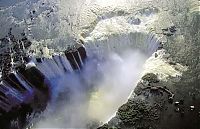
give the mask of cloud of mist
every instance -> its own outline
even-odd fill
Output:
[[[53,86],[52,91],[52,99],[47,108],[41,116],[41,117],[35,128],[89,128],[88,126],[92,121],[105,122],[116,112],[119,106],[126,102],[127,99],[137,82],[140,77],[140,73],[142,72],[142,67],[146,59],[145,55],[143,55],[140,51],[134,50],[128,50],[119,54],[114,52],[111,52],[102,58],[98,58],[98,56],[89,58],[82,71],[77,73],[72,73],[66,74],[61,77],[56,78],[51,80]]]
[[[127,50],[120,55],[116,53],[111,53],[108,57],[107,61],[102,65],[103,79],[97,85],[98,88],[95,93],[94,91],[90,99],[89,108],[88,112],[91,114],[90,117],[97,119],[101,121],[106,122],[117,110],[122,104],[126,102],[127,99],[140,77],[140,75],[143,69],[143,65],[146,59],[146,57],[139,51]]]

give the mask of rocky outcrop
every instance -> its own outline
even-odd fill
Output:
[[[69,30],[74,31],[75,35],[80,34],[84,39],[90,55],[96,52],[100,55],[104,56],[105,52],[114,51],[120,51],[129,48],[136,48],[140,49],[150,57],[145,64],[145,70],[141,79],[128,102],[121,106],[115,116],[106,124],[99,128],[146,129],[150,128],[157,129],[199,129],[199,83],[199,29],[199,6],[197,0],[175,0],[164,1],[159,0],[149,1],[130,1],[127,3],[117,1],[104,8],[105,1],[94,6],[90,4],[80,11],[80,18],[72,15],[68,17],[62,16],[57,17],[58,13],[58,6],[51,6],[55,2],[43,3],[40,1],[34,1],[35,4],[27,5],[28,10],[25,16],[20,17],[17,12],[23,9],[27,2],[21,2],[18,7],[6,8],[0,23],[3,29],[11,25],[9,15],[12,14],[11,18],[14,18],[14,26],[22,25],[34,39],[34,45],[44,44],[42,40],[48,42],[48,46],[52,47],[57,51],[62,51],[66,47],[62,47],[63,39],[61,37],[69,36],[65,32]],[[13,58],[6,46],[6,51],[1,56],[4,61],[1,61],[3,70],[4,82],[12,86],[9,90],[13,89],[17,89],[17,94],[12,94],[18,97],[11,97],[6,94],[8,90],[1,84],[1,101],[5,107],[0,109],[7,117],[0,118],[5,123],[5,129],[9,126],[3,118],[7,118],[10,122],[12,116],[18,116],[17,112],[21,113],[23,108],[30,112],[34,109],[44,109],[48,98],[48,91],[48,77],[54,77],[54,73],[50,71],[45,74],[48,69],[43,69],[46,65],[59,66],[62,70],[57,71],[56,75],[62,72],[69,72],[75,70],[79,70],[87,56],[83,47],[65,51],[65,56],[54,56],[53,60],[41,57],[37,58],[35,62],[39,68],[37,70],[35,66],[28,69],[24,68],[19,65],[18,71],[21,79],[26,78],[24,82],[19,82],[16,78],[16,74],[10,74]],[[23,96],[19,93],[23,92],[25,96],[28,88],[34,89],[34,93],[38,95],[25,101],[33,101],[36,105],[30,107],[21,102]],[[21,64],[23,52],[20,52],[21,45],[16,45],[16,60]],[[21,103],[20,106],[9,107],[10,103],[9,98],[17,103]],[[7,43],[13,37],[11,36],[1,40]],[[5,113],[5,109],[11,110],[11,115]],[[30,82],[30,87],[21,86]],[[38,97],[43,95],[43,99],[39,101]],[[73,23],[75,18],[80,23]],[[27,22],[22,20],[28,16]],[[25,41],[27,39],[22,37],[21,41]],[[8,22],[4,28],[2,24]],[[63,65],[69,63],[71,67]],[[39,48],[35,48],[39,51],[44,52]],[[61,13],[66,11],[65,7]],[[17,22],[17,19],[24,22]],[[27,42],[28,47],[31,42]],[[15,83],[11,82],[10,77]],[[64,25],[69,25],[69,27],[63,26]],[[155,50],[159,49],[155,54]],[[47,65],[42,64],[47,62]]]
[[[34,118],[35,114],[39,113],[45,110],[48,103],[51,99],[51,92],[50,90],[51,84],[49,83],[50,75],[42,73],[38,66],[40,64],[45,63],[45,58],[32,58],[27,57],[24,51],[27,49],[29,42],[25,36],[20,42],[23,42],[25,45],[22,47],[27,47],[23,49],[21,46],[14,45],[9,42],[15,42],[15,37],[11,40],[9,36],[8,38],[9,40],[4,39],[10,44],[4,44],[8,46],[6,46],[1,49],[7,48],[8,53],[6,57],[6,51],[2,52],[2,57],[3,59],[1,63],[3,69],[0,87],[0,116],[1,128],[6,129],[14,129],[12,128],[20,129],[26,127],[30,120]],[[66,55],[60,55],[57,57],[52,57],[50,60],[58,67],[64,72],[73,72],[68,70],[72,67],[74,71],[78,70],[79,71],[81,70],[84,64],[87,57],[86,51],[84,45],[80,44],[73,45],[73,51],[69,49],[65,51]],[[71,64],[70,68],[66,65],[67,61]],[[5,60],[8,56],[10,60]],[[33,117],[26,118],[31,115]],[[22,52],[25,55],[21,55]]]
[[[75,45],[68,48],[69,49],[65,51],[65,54],[71,65],[73,69],[77,69],[80,70],[82,68],[85,61],[87,57],[85,48],[83,44],[79,43],[75,44]]]
[[[138,83],[133,95],[129,98],[128,102],[122,105],[118,110],[115,117],[111,119],[108,123],[99,128],[106,128],[139,129],[188,129],[190,128],[195,129],[199,129],[200,125],[198,121],[200,120],[199,113],[199,106],[200,101],[199,96],[199,81],[199,36],[199,30],[195,29],[199,27],[199,16],[198,12],[190,12],[182,10],[181,14],[184,16],[182,21],[174,16],[167,15],[177,27],[178,33],[173,30],[174,35],[167,35],[165,32],[164,34],[167,40],[164,44],[163,48],[167,54],[163,54],[163,59],[171,66],[178,70],[177,63],[188,67],[188,69],[183,71],[180,76],[172,76],[177,71],[171,72],[171,68],[163,67],[164,63],[154,68],[150,67],[151,62],[147,61],[147,68],[148,73],[145,73],[140,82]],[[162,29],[161,28],[158,19],[158,25],[155,27],[158,32],[158,28]],[[160,31],[170,31],[167,26],[167,28]],[[161,19],[165,19],[167,17],[160,16]],[[187,8],[192,10],[188,4]],[[154,58],[159,58],[156,54]],[[172,13],[176,13],[175,9]],[[178,20],[180,24],[176,24]],[[170,10],[173,6],[168,8]],[[155,65],[157,64],[153,61]],[[173,98],[170,97],[173,95]],[[152,72],[151,74],[148,72]]]
[[[1,50],[0,54],[1,58],[0,63],[0,71],[2,72],[1,77],[2,78],[6,78],[9,74],[10,73],[17,67],[26,63],[26,59],[25,61],[26,56],[26,52],[28,48],[29,48],[32,43],[28,40],[25,34],[26,33],[23,33],[21,34],[22,38],[20,39],[15,38],[14,34],[13,36],[12,33],[12,28],[10,28],[10,30],[7,36],[1,39],[0,40],[0,44],[1,48],[0,49]]]

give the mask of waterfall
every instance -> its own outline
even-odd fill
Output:
[[[104,122],[108,120],[116,111],[119,106],[126,101],[133,88],[140,76],[142,69],[142,65],[146,59],[154,53],[158,49],[160,42],[154,34],[143,32],[132,32],[132,33],[117,35],[111,35],[109,38],[101,40],[86,40],[85,46],[81,45],[69,51],[65,51],[64,55],[54,55],[50,58],[32,58],[30,62],[26,64],[25,72],[33,67],[40,71],[44,78],[49,82],[47,85],[50,91],[51,99],[45,113],[48,114],[56,113],[52,118],[56,118],[61,115],[65,121],[70,119],[72,120],[67,122],[67,127],[74,126],[78,127],[83,126],[85,127],[87,122],[93,119]],[[3,88],[0,88],[1,93],[2,91],[7,96],[9,96],[8,99],[2,96],[0,98],[5,101],[0,101],[0,105],[4,110],[8,111],[13,107],[20,103],[29,102],[34,95],[34,92],[36,87],[29,82],[24,74],[17,71],[13,73],[17,80],[13,80],[21,87],[17,89],[8,82],[3,79],[2,84]],[[54,120],[48,118],[52,115],[46,115],[47,120],[42,123],[49,125]],[[74,114],[78,116],[81,122],[77,126],[75,122],[77,118]],[[62,122],[59,125],[55,124],[55,126],[64,126]],[[11,101],[16,103],[10,105]],[[77,108],[72,107],[77,105]],[[62,114],[62,109],[65,112]],[[67,110],[73,110],[70,112]]]
[[[46,87],[50,89],[51,99],[48,103],[49,105],[44,113],[45,113],[52,109],[49,116],[46,117],[49,124],[57,126],[57,121],[52,122],[51,116],[53,118],[60,115],[67,118],[58,124],[68,126],[86,126],[87,120],[96,119],[99,121],[104,121],[114,113],[120,105],[126,101],[128,95],[134,88],[136,82],[140,75],[144,61],[156,51],[160,43],[156,36],[143,30],[140,31],[140,27],[126,23],[127,19],[122,17],[123,15],[131,17],[125,13],[124,9],[128,4],[128,2],[114,2],[115,7],[119,5],[125,6],[116,10],[113,6],[113,1],[106,2],[98,1],[99,2],[85,1],[69,1],[61,0],[59,3],[58,1],[52,2],[40,1],[27,4],[27,2],[20,2],[21,6],[27,7],[28,11],[26,12],[28,16],[32,14],[33,8],[37,15],[34,19],[31,15],[31,22],[34,21],[32,28],[28,27],[36,40],[40,42],[47,38],[52,38],[52,44],[50,43],[55,49],[60,49],[60,45],[57,41],[62,37],[67,38],[66,32],[70,32],[69,35],[75,35],[76,38],[83,30],[83,35],[88,36],[84,40],[85,49],[87,50],[87,55],[78,48],[66,52],[61,55],[55,55],[50,58],[46,58],[42,57],[37,59],[32,58],[32,62],[27,64],[25,70],[13,72],[16,78],[13,83],[17,82],[17,86],[11,82],[3,80],[0,89],[9,98],[1,97],[4,101],[0,101],[0,106],[6,110],[11,108],[13,106],[26,102],[28,103],[27,98],[35,96],[42,100],[41,95]],[[46,7],[53,9],[53,12],[46,18]],[[15,9],[11,9],[7,11],[11,14],[18,11],[18,8]],[[146,23],[142,15],[139,20],[144,25]],[[38,74],[37,71],[41,72],[41,76],[37,77],[31,74]],[[34,94],[38,90],[42,92],[38,96]],[[17,102],[9,107],[7,103],[11,103],[12,102]],[[41,85],[36,86],[39,81],[41,81]],[[101,22],[106,25],[101,26]],[[95,31],[99,33],[95,36]],[[87,13],[88,9],[92,12]],[[26,19],[25,21],[25,26],[27,26]],[[5,15],[5,19],[7,20],[7,15]],[[103,28],[102,30],[98,30],[98,28]],[[23,43],[22,45],[23,49],[25,47]],[[93,4],[97,4],[92,8]],[[69,27],[65,26],[69,23]],[[139,15],[139,13],[135,14],[132,15]],[[19,16],[18,18],[20,22],[21,21]],[[123,31],[120,33],[117,31]],[[129,12],[131,15],[132,11]],[[96,16],[91,16],[91,14]],[[146,19],[150,21],[151,19]],[[12,64],[14,63],[12,59]]]
[[[61,63],[65,69],[69,72],[72,72],[73,70],[69,62],[65,56],[60,56],[60,61],[63,63]]]
[[[119,106],[124,103],[136,84],[136,83],[140,77],[140,73],[142,73],[142,66],[147,58],[151,56],[158,48],[160,44],[160,42],[154,34],[143,31],[139,32],[133,32],[125,34],[114,35],[108,36],[108,38],[99,39],[95,40],[91,40],[90,38],[86,38],[86,42],[85,44],[88,54],[88,58],[98,58],[98,66],[104,71],[103,74],[104,78],[100,84],[101,86],[96,89],[98,90],[93,92],[90,101],[89,112],[93,115],[89,116],[104,122],[107,122],[110,118],[116,111]],[[121,87],[117,85],[123,86]],[[126,80],[126,82],[123,81]],[[107,65],[108,62],[108,67]]]
[[[38,63],[36,64],[36,68],[40,71],[45,75],[45,77],[49,79],[54,78],[58,76],[62,76],[63,72],[64,74],[64,69],[59,68],[58,64],[52,59],[48,59],[46,58],[41,62],[43,63]]]
[[[24,85],[24,87],[27,91],[31,93],[33,91],[31,85],[30,87],[30,83],[28,83],[25,81],[25,77],[22,77],[24,76],[19,73],[14,72],[16,73],[14,73],[15,76],[21,84],[23,87]]]
[[[72,56],[77,68],[79,69],[77,70],[80,70],[80,66],[76,59],[74,55],[74,53],[71,53]],[[76,50],[75,53],[77,52]],[[78,60],[79,60],[79,59],[78,58]]]
[[[12,96],[18,100],[18,101],[23,102],[23,97],[21,93],[17,90],[13,88],[12,87],[12,86],[5,81],[3,81],[2,84],[2,88],[6,89],[6,91],[3,91],[8,97],[9,95]]]
[[[145,53],[145,55],[150,56],[157,50],[160,44],[160,42],[156,36],[154,34],[145,32],[133,32],[135,33],[123,34],[116,36],[110,36],[109,39],[101,40],[86,40],[86,44],[85,45],[88,51],[88,55],[97,55],[101,56],[102,55],[106,55],[106,53],[113,52],[121,53],[123,50],[132,49],[137,49]]]
[[[77,51],[79,59],[81,63],[81,67],[84,65],[83,62],[82,58],[79,51]]]
[[[127,98],[134,88],[142,70],[142,66],[147,58],[153,54],[158,49],[160,42],[154,34],[143,32],[134,32],[136,33],[125,34],[116,36],[112,36],[105,40],[98,41],[98,40],[93,41],[89,40],[85,43],[85,47],[88,56],[87,61],[83,61],[80,51],[75,50],[63,55],[57,55],[50,59],[44,59],[41,63],[37,63],[37,67],[50,81],[52,96],[53,97],[51,102],[45,113],[46,120],[37,123],[36,127],[40,128],[45,127],[78,127],[85,127],[88,120],[94,119],[105,122],[115,113],[118,107],[127,100]],[[54,118],[58,119],[60,116],[61,122],[55,122]],[[78,73],[74,68],[78,67]],[[50,115],[53,111],[55,115]],[[76,122],[78,118],[79,123]]]

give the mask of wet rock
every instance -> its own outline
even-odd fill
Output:
[[[36,58],[36,60],[38,63],[42,63],[42,58]]]
[[[72,46],[69,46],[67,50],[66,49],[65,54],[71,65],[74,70],[80,70],[82,67],[87,57],[86,51],[84,45],[79,43],[76,44]]]
[[[15,38],[14,34],[13,36],[12,33],[12,28],[10,28],[10,29],[7,36],[4,38],[0,39],[0,47],[1,45],[0,52],[0,59],[1,57],[0,64],[0,71],[2,71],[2,78],[6,77],[17,67],[24,64],[24,59],[26,56],[26,49],[29,48],[32,43],[28,40],[25,33],[23,33],[21,34],[22,38],[20,39]]]
[[[38,70],[34,67],[28,68],[30,69],[25,69],[25,67],[21,66],[17,68],[16,67],[16,72],[22,77],[23,81],[29,85],[31,89],[27,89],[27,88],[23,83],[19,81],[15,74],[12,73],[2,80],[6,83],[6,86],[10,85],[14,90],[15,93],[20,92],[21,96],[23,96],[23,99],[19,101],[15,96],[10,93],[8,93],[12,95],[10,96],[3,94],[5,91],[5,93],[10,92],[0,88],[0,91],[3,90],[2,94],[0,94],[0,98],[5,98],[2,100],[0,100],[1,101],[9,102],[9,107],[7,111],[5,111],[5,109],[0,108],[0,123],[5,123],[0,126],[4,129],[23,128],[28,124],[27,117],[27,115],[32,113],[35,112],[42,111],[46,108],[47,104],[50,99],[49,94],[49,88],[48,90],[49,85],[45,79],[44,75]],[[3,106],[1,102],[0,107],[2,107]]]
[[[150,83],[155,83],[159,82],[159,81],[157,77],[154,73],[148,73],[142,77],[142,80],[147,81]]]

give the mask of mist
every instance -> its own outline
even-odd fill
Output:
[[[138,50],[127,50],[119,53],[113,52],[106,53],[105,55],[93,55],[89,56],[87,61],[81,71],[65,74],[56,78],[50,79],[51,86],[51,100],[48,105],[45,111],[40,115],[40,119],[38,118],[35,128],[87,128],[92,128],[91,125],[95,123],[99,124],[103,122],[107,122],[115,113],[119,107],[121,105],[127,101],[127,99],[131,92],[135,87],[137,82],[141,75],[143,69],[143,65],[147,57],[143,53]]]

